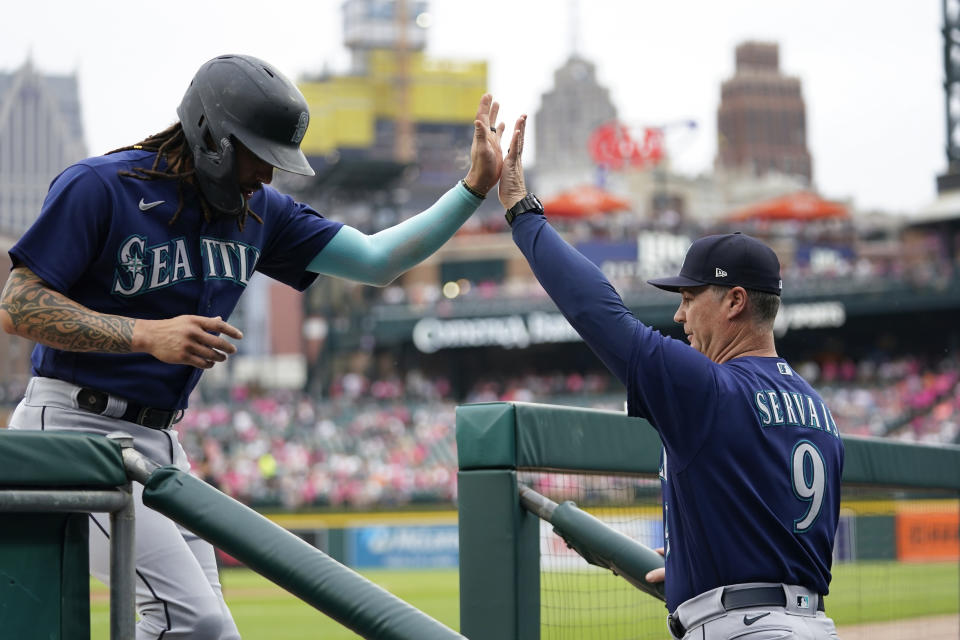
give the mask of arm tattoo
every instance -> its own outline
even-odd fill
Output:
[[[0,308],[9,314],[18,335],[55,348],[69,351],[123,353],[130,353],[135,319],[95,312],[52,289],[35,274],[25,267],[18,267],[11,271],[0,300]]]

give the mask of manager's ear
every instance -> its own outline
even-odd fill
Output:
[[[729,321],[741,316],[747,311],[749,304],[749,298],[746,290],[740,286],[734,286],[729,289],[724,299],[724,309]]]

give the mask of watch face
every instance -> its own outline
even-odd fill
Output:
[[[542,205],[535,195],[529,194],[523,198],[511,208],[511,212],[517,214],[529,211],[535,209],[542,209]]]
[[[544,211],[543,205],[533,193],[529,193],[519,201],[506,212],[506,216],[507,221],[511,226],[515,217],[521,214],[533,211],[542,212]]]

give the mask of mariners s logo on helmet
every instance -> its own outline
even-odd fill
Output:
[[[305,112],[301,112],[295,131],[291,140],[292,143],[299,144],[302,140],[305,134],[309,120],[308,114]]]

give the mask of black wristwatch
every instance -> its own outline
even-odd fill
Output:
[[[514,219],[519,215],[531,212],[544,213],[544,207],[538,198],[533,193],[528,193],[524,197],[508,210],[505,212],[505,218],[508,224],[512,226]]]

